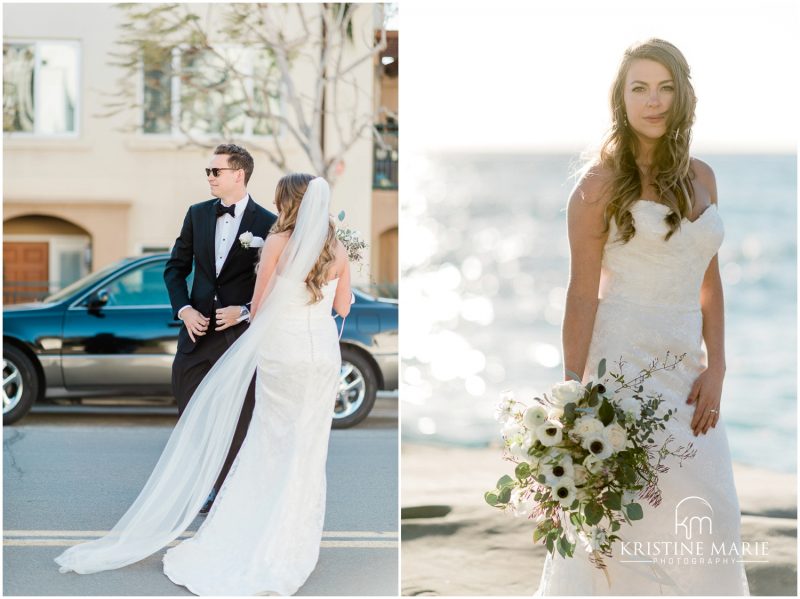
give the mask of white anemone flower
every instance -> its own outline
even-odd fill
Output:
[[[559,452],[552,452],[541,459],[539,473],[545,475],[546,483],[551,487],[557,483],[561,478],[566,477],[572,479],[574,476],[574,467],[571,455]]]
[[[543,424],[547,420],[548,414],[546,409],[541,404],[537,403],[525,410],[523,422],[529,429],[534,430]]]
[[[611,444],[605,434],[605,430],[601,432],[592,434],[584,438],[582,445],[583,448],[590,452],[590,454],[599,460],[605,460],[613,454],[613,450]]]
[[[557,499],[562,507],[569,508],[575,500],[577,496],[577,490],[573,480],[568,477],[563,477],[551,488],[551,493],[554,498]]]
[[[548,420],[536,429],[536,435],[539,441],[544,445],[550,447],[555,445],[561,442],[563,437],[562,432],[563,424],[555,420]]]

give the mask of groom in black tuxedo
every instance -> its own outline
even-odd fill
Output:
[[[249,326],[249,303],[253,297],[258,249],[252,245],[245,247],[239,239],[244,232],[265,239],[277,216],[254,202],[245,189],[254,169],[253,157],[243,148],[233,144],[223,144],[216,148],[206,171],[209,185],[215,198],[190,206],[165,269],[164,277],[175,316],[183,321],[172,371],[172,387],[181,415],[201,381],[220,357]],[[242,444],[253,412],[255,397],[255,377],[247,393],[228,455],[212,492],[200,513],[207,513]],[[187,279],[194,264],[194,276],[191,293],[187,289]]]

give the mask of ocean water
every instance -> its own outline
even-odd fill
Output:
[[[401,258],[403,301],[401,324],[401,390],[403,439],[466,446],[484,446],[501,439],[492,413],[501,390],[513,389],[520,398],[532,397],[559,380],[562,367],[560,337],[569,261],[564,208],[573,184],[578,155],[452,155],[413,156],[414,174],[404,188],[401,211]],[[789,472],[796,470],[796,229],[797,225],[796,164],[795,155],[697,155],[713,167],[717,180],[720,211],[727,235],[719,254],[725,295],[727,371],[721,409],[734,460],[772,470]]]

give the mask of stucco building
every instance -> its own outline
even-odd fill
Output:
[[[212,197],[203,170],[212,151],[188,145],[169,125],[169,119],[181,119],[180,77],[135,76],[122,81],[144,99],[143,107],[106,117],[110,96],[126,73],[110,59],[119,37],[123,11],[111,4],[4,4],[4,178],[3,191],[4,301],[21,301],[58,288],[126,256],[170,249],[189,205]],[[344,154],[334,188],[332,213],[346,212],[345,225],[359,230],[370,245],[365,267],[354,269],[354,281],[362,286],[397,282],[397,222],[396,135],[389,134],[389,148],[366,133]],[[397,32],[389,32],[393,44],[380,57],[357,64],[351,73],[361,94],[372,95],[363,105],[375,109],[377,123],[386,131],[397,119]],[[251,149],[257,165],[248,189],[257,202],[273,211],[274,185],[283,173],[256,148],[271,141],[259,133],[258,123],[247,122],[234,140]],[[375,5],[356,5],[353,15],[353,42],[346,50],[354,56],[367,50],[362,40],[375,38]],[[285,131],[277,133],[291,170],[312,170],[302,148]],[[299,86],[314,86],[313,72],[299,69],[296,79]],[[340,133],[329,123],[324,134],[332,143]],[[161,119],[151,111],[160,101],[165,106]],[[123,131],[132,123],[139,123],[136,131]],[[379,110],[388,101],[390,110]]]

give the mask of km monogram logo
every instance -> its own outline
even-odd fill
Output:
[[[690,540],[697,534],[711,534],[713,524],[712,519],[713,513],[713,509],[709,503],[703,498],[695,496],[691,496],[685,498],[676,505],[675,510],[675,534],[677,535],[682,528],[685,539]]]

